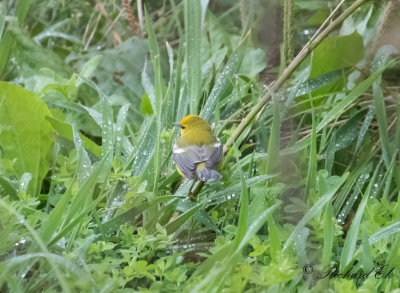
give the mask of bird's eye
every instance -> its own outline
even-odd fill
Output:
[[[181,126],[182,129],[185,129],[187,127]]]

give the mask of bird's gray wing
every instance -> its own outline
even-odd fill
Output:
[[[202,162],[201,158],[198,152],[196,151],[195,146],[179,147],[176,145],[174,145],[173,152],[173,158],[176,164],[180,170],[187,178],[192,179],[196,179],[196,169],[197,163],[198,163]]]
[[[195,145],[180,147],[175,144],[173,150],[173,158],[178,167],[184,175],[190,179],[194,179],[197,177],[196,172],[196,168],[198,163],[204,162],[207,169],[216,169],[221,159],[223,150],[222,145],[218,139],[218,142],[211,145],[203,145],[199,146]]]
[[[205,160],[205,165],[207,169],[211,169],[215,170],[217,167],[222,158],[223,151],[223,147],[222,144],[218,138],[217,141],[217,142],[210,146],[208,146],[208,157],[206,161]]]

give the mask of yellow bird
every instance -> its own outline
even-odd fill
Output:
[[[173,158],[176,164],[178,172],[183,176],[193,180],[198,179],[202,181],[206,181],[210,179],[219,179],[223,176],[217,172],[216,169],[222,157],[223,151],[223,146],[219,139],[214,135],[208,122],[197,115],[187,115],[179,122],[175,124],[181,128],[181,135],[176,141],[173,148]]]

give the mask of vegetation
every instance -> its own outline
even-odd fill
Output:
[[[0,198],[0,292],[132,292],[266,292],[393,292],[400,287],[400,174],[399,157],[400,135],[400,66],[398,58],[400,1],[219,0],[117,1],[10,0],[0,3]],[[179,131],[172,124],[190,113],[198,114],[209,121],[224,145],[225,156],[218,169],[223,176],[222,180],[196,183],[190,196],[191,181],[180,177],[172,161],[171,150]]]

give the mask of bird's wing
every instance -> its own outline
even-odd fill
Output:
[[[190,179],[196,179],[196,167],[198,163],[204,162],[207,169],[215,169],[220,161],[222,156],[222,145],[219,140],[215,143],[210,145],[203,145],[199,146],[195,145],[180,147],[176,144],[174,145],[173,152],[173,156],[174,160],[178,167],[184,175]]]
[[[194,146],[180,147],[175,144],[173,150],[173,158],[176,164],[180,170],[187,178],[192,179],[196,179],[196,169],[197,163],[201,162],[201,158],[198,153],[194,148],[196,148]]]
[[[208,158],[205,162],[205,165],[207,169],[211,169],[215,170],[217,167],[222,158],[223,151],[223,147],[222,144],[218,138],[217,137],[217,142],[210,146],[209,144],[208,149],[208,154],[209,152]]]

